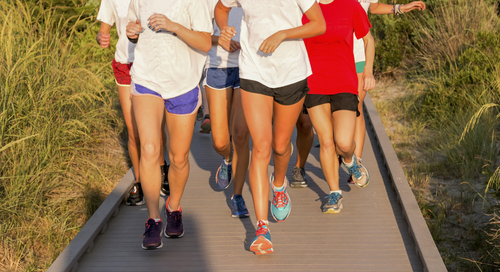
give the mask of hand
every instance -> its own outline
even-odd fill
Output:
[[[148,20],[149,20],[149,24],[151,29],[154,31],[158,32],[162,29],[175,33],[178,29],[178,24],[177,24],[173,22],[164,15],[162,14],[155,14],[151,16],[150,16]]]
[[[140,20],[136,20],[136,22],[129,22],[126,28],[126,35],[131,39],[136,39],[140,36],[138,35],[144,31],[140,24]]]
[[[368,91],[374,89],[375,87],[375,80],[373,74],[374,73],[365,72],[364,71],[362,76],[363,78],[363,82],[364,84],[363,89],[364,91]]]
[[[100,32],[97,35],[96,39],[98,43],[101,47],[102,48],[107,48],[110,44],[110,34],[104,34]]]
[[[273,53],[276,49],[283,41],[286,37],[284,33],[279,31],[269,37],[265,40],[264,40],[259,49],[261,51],[264,53],[268,54]]]
[[[227,26],[222,29],[221,30],[221,34],[218,41],[219,45],[223,47],[225,49],[230,52],[234,52],[235,51],[231,51],[231,42],[234,42],[232,39],[236,33],[236,31],[234,27],[231,27]]]
[[[241,47],[241,46],[239,42],[232,40],[230,42],[230,48],[229,52],[233,53],[242,48]]]
[[[416,9],[421,10],[419,11],[425,10],[426,7],[424,2],[420,1],[415,1],[407,4],[405,4],[400,7],[401,11],[406,13],[412,10]]]

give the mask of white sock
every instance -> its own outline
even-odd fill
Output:
[[[351,167],[353,165],[354,161],[354,156],[353,154],[352,161],[350,163],[346,163],[344,160],[344,158],[342,158],[342,160],[347,167]]]
[[[155,220],[154,218],[155,222],[160,222],[161,220],[161,218],[155,218]]]
[[[173,210],[170,206],[169,204],[168,206],[168,210],[169,212],[178,211],[180,210],[180,204],[179,207],[177,210]]]
[[[330,194],[335,193],[340,193],[338,194],[342,195],[342,191],[340,190],[336,190],[334,191],[330,191]]]

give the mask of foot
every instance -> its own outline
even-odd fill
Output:
[[[256,236],[252,242],[250,246],[250,251],[254,252],[257,255],[261,255],[273,253],[273,245],[271,241],[271,236],[269,230],[268,225],[265,221],[261,220],[258,223],[258,227],[256,232]]]
[[[292,173],[292,180],[290,184],[290,187],[295,188],[303,188],[307,187],[307,182],[305,178],[305,169],[300,167],[294,167]]]
[[[211,125],[210,118],[207,116],[206,115],[202,123],[201,124],[201,130],[198,132],[208,134],[211,132]]]
[[[164,231],[165,237],[170,238],[179,238],[183,237],[184,234],[184,230],[182,222],[182,209],[179,205],[179,209],[176,211],[170,211],[168,205],[169,207],[169,204],[170,196],[167,200],[165,207],[165,215],[167,219],[167,224]]]
[[[163,229],[162,225],[162,221],[156,222],[153,218],[149,218],[147,222],[146,223],[146,227],[145,232],[143,236],[142,248],[146,250],[157,249],[162,248],[163,245],[161,239]]]
[[[162,166],[161,167],[162,175],[161,190],[161,194],[165,196],[170,194],[170,191],[168,178],[169,164],[166,164],[166,163]]]
[[[286,220],[290,214],[291,210],[291,201],[289,196],[287,192],[288,181],[285,176],[285,181],[281,189],[277,189],[274,185],[274,173],[272,173],[270,177],[270,182],[273,193],[273,199],[271,203],[271,213],[274,219],[279,222]]]
[[[145,202],[141,185],[140,183],[135,183],[132,188],[130,192],[125,204],[128,206],[138,206],[143,205],[146,203]]]
[[[246,207],[244,200],[242,196],[238,194],[236,194],[231,198],[232,206],[232,217],[235,218],[240,218],[249,217],[249,213]]]
[[[362,188],[367,186],[369,182],[369,174],[367,169],[361,164],[361,160],[358,160],[354,154],[353,157],[353,162],[352,164],[349,168],[343,160],[344,165],[348,171],[351,178],[354,184],[355,184],[359,187]]]
[[[222,189],[224,189],[228,188],[232,180],[232,166],[231,162],[228,163],[224,158],[220,166],[217,171],[216,176],[216,182],[218,186]]]
[[[322,209],[323,213],[331,214],[335,214],[340,213],[343,207],[342,202],[343,198],[341,194],[336,192],[334,192],[324,198],[328,199],[327,203],[324,205]]]

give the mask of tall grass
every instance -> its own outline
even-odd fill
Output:
[[[114,109],[114,94],[103,85],[104,78],[113,78],[109,69],[104,69],[105,63],[91,55],[96,49],[86,42],[92,34],[78,32],[76,27],[84,22],[77,17],[67,18],[56,16],[57,10],[48,5],[35,5],[22,1],[0,0],[0,234],[0,269],[34,271],[45,270],[75,235],[113,186],[123,170],[121,150],[117,148],[117,128],[122,125]],[[110,51],[101,54],[106,54],[108,60],[113,59]]]

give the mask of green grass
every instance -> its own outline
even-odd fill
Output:
[[[124,166],[118,135],[123,125],[116,111],[116,99],[114,91],[110,91],[112,75],[109,65],[113,55],[111,50],[99,50],[93,42],[97,28],[90,23],[90,18],[57,16],[61,11],[47,4],[34,6],[29,2],[1,0],[0,5],[0,200],[0,270],[29,271],[44,271],[81,228],[123,174]],[[87,31],[80,30],[83,25],[87,27]]]

